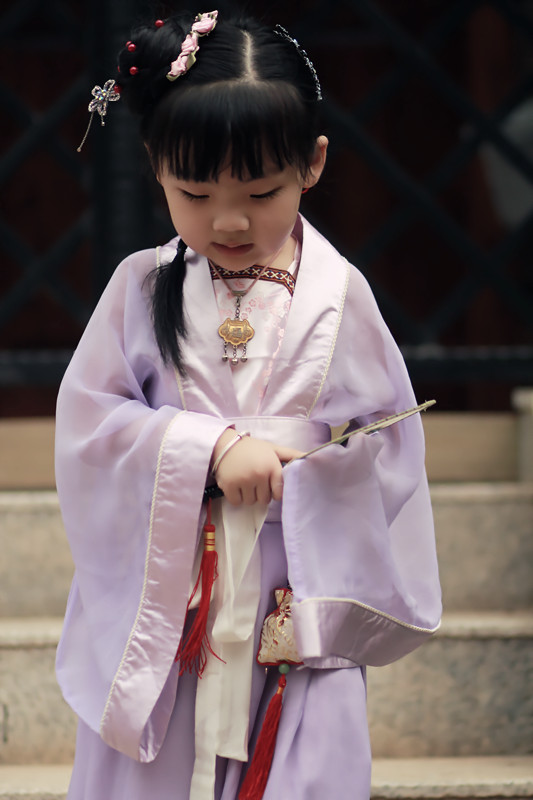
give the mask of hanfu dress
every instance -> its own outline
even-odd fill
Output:
[[[418,646],[439,626],[440,594],[420,420],[411,418],[373,437],[354,436],[347,447],[335,445],[284,468],[284,502],[236,509],[222,499],[213,504],[221,569],[214,588],[208,627],[213,647],[222,660],[210,658],[203,677],[180,672],[175,656],[183,631],[190,623],[185,610],[199,565],[200,535],[205,515],[204,493],[213,445],[229,424],[256,437],[307,450],[330,439],[330,427],[354,419],[360,424],[415,404],[403,361],[378,311],[365,279],[301,218],[294,232],[299,244],[286,276],[276,273],[256,282],[240,306],[255,330],[244,363],[223,362],[218,326],[233,313],[234,299],[224,282],[212,276],[207,259],[188,251],[184,297],[189,335],[184,343],[185,378],[161,362],[151,325],[147,275],[175,255],[176,240],[159,250],[134,254],[117,269],[89,324],[62,384],[58,403],[56,475],[62,511],[76,567],[56,666],[63,694],[81,719],[69,800],[213,800],[235,800],[277,678],[254,661],[263,621],[275,606],[274,589],[291,584],[294,592],[293,620],[303,667],[290,672],[265,799],[318,800],[366,800],[369,795],[371,758],[366,713],[365,664],[387,664]]]

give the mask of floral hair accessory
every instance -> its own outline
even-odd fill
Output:
[[[114,79],[106,81],[103,87],[97,85],[93,87],[91,93],[93,97],[87,108],[91,115],[85,134],[80,145],[76,150],[80,153],[89,133],[95,112],[99,114],[102,126],[105,126],[105,115],[106,117],[109,102],[114,102],[120,99],[120,87],[116,84]]]
[[[190,31],[181,45],[181,51],[178,57],[171,65],[170,70],[166,76],[168,80],[173,81],[188,71],[194,64],[196,60],[196,54],[199,49],[199,37],[209,35],[213,30],[217,24],[218,10],[202,13],[197,15]]]
[[[278,24],[274,27],[274,32],[294,45],[310,71],[314,79],[316,91],[316,98],[319,102],[323,99],[321,87],[317,73],[313,64],[309,58],[306,52],[295,38],[293,38],[285,28]]]

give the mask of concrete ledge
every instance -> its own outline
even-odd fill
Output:
[[[375,759],[373,765],[371,800],[464,800],[533,797],[533,756],[518,757],[411,759]],[[0,800],[65,800],[71,771],[70,765],[29,765],[11,766],[0,766]]]
[[[484,610],[509,610],[533,607],[533,483],[505,483],[431,484],[431,492],[435,521],[444,605],[447,610],[475,609]],[[52,491],[0,492],[0,616],[62,616],[74,570],[62,522],[56,493]]]
[[[531,691],[531,676],[533,668],[533,612],[513,613],[468,613],[446,613],[441,631],[416,651],[388,666],[368,669],[368,715],[374,756],[381,758],[508,756],[530,755],[533,739],[533,695]]]
[[[530,387],[516,388],[512,395],[512,405],[515,411],[518,412],[517,429],[518,445],[517,449],[518,475],[520,480],[533,481],[533,389]]]
[[[34,619],[14,618],[0,620],[0,765],[28,764],[55,765],[72,763],[77,723],[75,716],[63,699],[55,675],[55,653],[62,625],[62,618],[38,618]]]
[[[533,609],[513,612],[445,612],[441,626],[433,638],[438,639],[446,638],[475,640],[492,639],[533,639]],[[62,617],[40,617],[16,618],[0,618],[0,650],[55,648],[58,643],[63,623]]]
[[[468,613],[446,613],[440,632],[417,651],[388,666],[368,669],[368,712],[374,756],[381,758],[404,758],[524,755],[530,753],[533,740],[533,696],[531,692],[531,676],[533,668],[533,612],[511,613]],[[62,698],[54,676],[55,647],[61,628],[61,619],[0,620],[0,764],[42,763],[69,764],[73,758],[76,724],[75,717]]]
[[[533,643],[533,610],[528,611],[503,612],[483,611],[469,612],[448,612],[444,614],[441,627],[435,636],[440,639],[446,638],[458,640],[463,639],[472,640],[495,639],[530,639]]]
[[[432,500],[441,504],[460,505],[469,504],[475,502],[494,505],[504,502],[512,502],[521,501],[533,506],[533,483],[523,483],[504,481],[494,483],[488,482],[472,481],[458,484],[447,482],[433,482],[430,486]]]
[[[55,487],[54,466],[54,448],[55,422],[53,418],[17,419],[0,420],[0,489],[50,489]]]
[[[430,481],[515,480],[519,477],[519,424],[518,415],[511,413],[470,413],[432,411],[422,416],[427,444],[427,467]],[[0,490],[37,489],[51,489],[55,486],[53,453],[55,424],[53,418],[19,419],[0,420]],[[338,433],[345,426],[339,426]]]
[[[22,617],[18,618],[0,618],[0,650],[56,648],[58,643],[62,628],[63,619],[55,617],[39,617],[29,618]]]
[[[16,766],[10,765],[0,766],[0,800],[65,800],[70,779],[71,765],[24,765]]]
[[[533,756],[513,757],[494,757],[415,759],[376,759],[373,764],[372,787],[372,800],[442,800],[446,798],[533,798]]]
[[[509,413],[470,413],[430,411],[422,416],[426,440],[426,463],[429,479],[433,481],[515,481],[518,476],[518,424],[516,415]]]
[[[0,614],[5,617],[14,616],[63,615],[73,572],[73,565],[60,513],[56,491],[21,491],[17,492],[0,492],[0,546],[2,554],[0,561]]]
[[[444,604],[447,609],[509,610],[533,607],[533,483],[505,483],[431,484],[431,493]]]

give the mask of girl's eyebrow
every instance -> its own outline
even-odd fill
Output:
[[[275,179],[276,175],[266,175],[259,178],[249,179],[244,179],[242,182],[246,184],[258,183],[258,182],[267,180],[271,180]]]
[[[243,177],[238,180],[246,185],[247,184],[268,180],[272,180],[277,178],[281,181],[285,171],[274,166],[271,170],[260,176],[256,177]],[[187,184],[193,184],[199,187],[202,186],[207,186],[218,182],[215,180],[209,180],[197,181],[192,178],[188,178],[186,179],[177,175],[174,175],[175,180]]]
[[[272,179],[282,175],[284,171],[274,168],[270,171],[265,172],[262,176],[255,178],[243,178],[243,183],[250,183],[263,180]]]

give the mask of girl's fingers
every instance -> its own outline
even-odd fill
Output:
[[[225,496],[232,505],[252,505],[256,503],[267,504],[273,499],[281,501],[283,492],[282,464],[302,455],[302,451],[252,438],[248,438],[240,441],[228,450],[217,467],[217,481]],[[230,435],[226,430],[218,442],[225,445],[225,436]]]
[[[252,485],[246,487],[241,490],[242,494],[242,500],[243,504],[248,505],[252,505],[257,502],[257,498],[256,487]]]
[[[237,487],[233,486],[226,488],[220,487],[224,493],[224,495],[230,504],[237,506],[241,505],[243,502],[243,496],[241,490]]]
[[[274,448],[276,454],[280,461],[280,462],[285,463],[295,458],[298,458],[303,455],[303,451],[288,447],[275,445]]]
[[[283,491],[283,478],[281,474],[273,478],[271,482],[271,488],[272,498],[278,501],[282,499]]]
[[[266,481],[256,488],[256,492],[257,502],[266,505],[269,503],[273,496],[271,489],[270,482]]]

